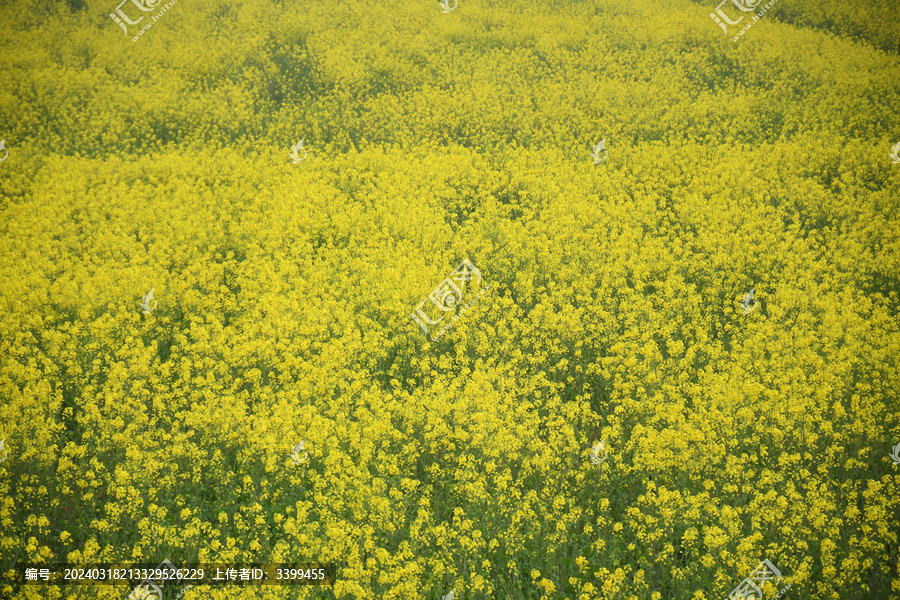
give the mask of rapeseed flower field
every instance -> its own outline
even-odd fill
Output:
[[[900,297],[900,164],[893,164],[900,138],[900,14],[895,3],[782,0],[612,0],[309,2],[197,0],[24,0],[0,4],[0,597],[20,599],[134,599],[134,586],[22,583],[18,565],[125,563],[323,563],[336,567],[334,585],[165,585],[165,599],[720,600],[724,598],[810,600],[900,599]]]

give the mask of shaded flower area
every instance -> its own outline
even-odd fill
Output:
[[[505,2],[408,0],[387,3],[179,0],[132,42],[153,14],[129,2],[116,22],[117,0],[21,1],[4,5],[0,53],[0,521],[0,597],[124,599],[131,589],[113,586],[14,586],[9,575],[18,563],[335,563],[338,580],[331,586],[175,586],[182,599],[722,600],[765,559],[778,568],[778,581],[750,580],[769,597],[821,600],[900,599],[900,402],[900,164],[890,164],[900,138],[900,23],[888,3],[779,0],[734,43],[710,17],[718,1]],[[477,280],[451,277],[465,260],[478,269]],[[428,310],[425,330],[409,315]]]

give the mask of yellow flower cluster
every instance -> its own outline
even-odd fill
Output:
[[[900,137],[896,15],[835,0],[778,3],[734,45],[708,16],[717,4],[626,0],[489,3],[464,0],[448,14],[435,2],[339,3],[328,0],[177,3],[134,44],[107,16],[116,2],[7,3],[0,49],[0,111],[7,156],[0,169],[0,597],[122,599],[124,587],[13,585],[11,572],[19,562],[317,562],[337,564],[336,599],[531,598],[545,600],[719,599],[768,558],[784,576],[763,591],[813,600],[900,599],[900,469],[888,455],[900,438],[900,210],[900,171],[886,156]],[[478,267],[490,294],[467,293],[439,340],[424,334],[409,312],[465,258]],[[183,599],[321,598],[321,588],[192,586]],[[595,166],[589,152],[603,138],[609,159]],[[288,152],[303,138],[306,160],[293,165]],[[757,306],[745,315],[739,302],[753,287]]]

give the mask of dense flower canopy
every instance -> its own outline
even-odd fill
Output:
[[[198,587],[182,590],[184,600],[253,598],[436,599],[651,600],[724,598],[766,558],[784,577],[765,586],[765,596],[826,600],[900,599],[900,468],[889,455],[900,439],[900,168],[887,156],[900,138],[900,21],[892,3],[780,0],[735,42],[710,18],[717,0],[461,1],[448,13],[434,0],[388,2],[183,0],[142,13],[135,1],[120,7],[137,25],[116,21],[117,0],[21,0],[0,6],[0,133],[7,155],[0,166],[0,596],[18,598],[124,598],[126,587],[12,585],[17,562],[335,563],[334,587]],[[479,282],[451,277],[465,259],[479,269]],[[419,306],[436,324],[412,318]]]

